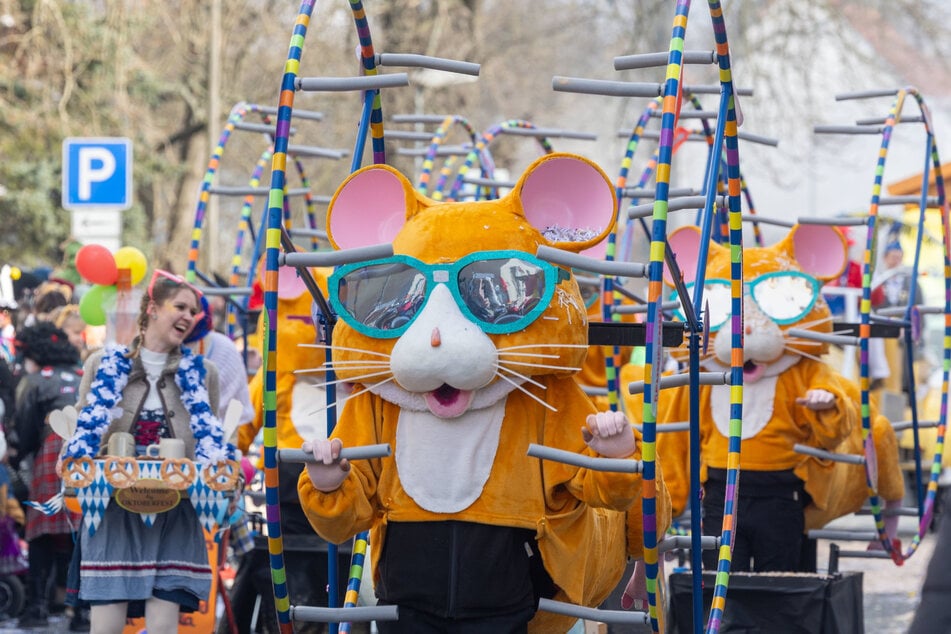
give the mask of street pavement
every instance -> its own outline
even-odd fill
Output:
[[[864,625],[866,634],[904,634],[911,622],[920,597],[920,590],[935,542],[934,534],[928,533],[913,556],[901,566],[897,566],[889,559],[839,558],[839,571],[859,571],[863,573],[863,593]],[[27,632],[34,633],[57,634],[68,632],[68,616],[54,616],[47,627],[24,630],[17,627],[16,619],[0,621],[0,634],[7,634]],[[874,531],[873,520],[868,516],[849,516],[832,522],[827,528],[838,530]],[[917,529],[916,519],[902,517],[898,532],[906,548]],[[829,540],[820,540],[818,547],[818,568],[820,572],[828,571]],[[865,542],[837,542],[843,550],[859,551],[865,548]],[[638,628],[630,631],[638,633],[651,630]],[[620,632],[615,627],[610,632]],[[727,607],[730,602],[727,594]]]

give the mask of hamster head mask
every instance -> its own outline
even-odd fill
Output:
[[[497,200],[469,202],[436,202],[417,193],[407,179],[388,165],[371,166],[354,173],[337,191],[328,209],[327,232],[336,249],[392,242],[394,256],[340,266],[329,279],[330,303],[338,318],[334,331],[334,366],[339,379],[361,384],[391,400],[423,399],[437,416],[455,417],[473,407],[487,406],[537,375],[574,373],[583,361],[587,342],[587,311],[577,283],[568,269],[541,260],[535,255],[540,244],[580,253],[606,238],[617,218],[614,190],[605,174],[595,164],[574,155],[549,154],[530,165],[509,195]]]

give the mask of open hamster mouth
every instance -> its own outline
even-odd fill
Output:
[[[760,379],[766,373],[767,365],[763,364],[758,364],[751,360],[745,362],[743,369],[743,376],[744,382],[752,383]]]
[[[441,418],[454,418],[460,416],[469,408],[475,392],[471,390],[461,390],[444,383],[438,388],[424,395],[427,406],[434,415]]]

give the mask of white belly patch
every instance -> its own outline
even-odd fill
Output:
[[[422,508],[435,513],[453,513],[465,509],[480,497],[494,464],[507,398],[486,408],[469,411],[454,419],[441,419],[426,411],[401,410],[397,429],[395,457],[400,479],[407,494]]]
[[[743,386],[743,406],[741,439],[745,439],[754,437],[767,426],[773,415],[774,401],[778,376],[766,376],[755,383]],[[712,417],[718,432],[724,436],[729,436],[730,411],[730,394],[731,386],[725,385],[712,386],[711,399]]]

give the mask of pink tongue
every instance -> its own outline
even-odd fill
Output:
[[[425,399],[428,407],[435,416],[442,418],[454,418],[459,416],[465,412],[471,403],[474,393],[469,390],[461,390],[444,385],[438,389],[425,394]]]
[[[767,367],[765,364],[757,364],[749,362],[744,366],[744,382],[752,383],[757,381],[765,374]]]

